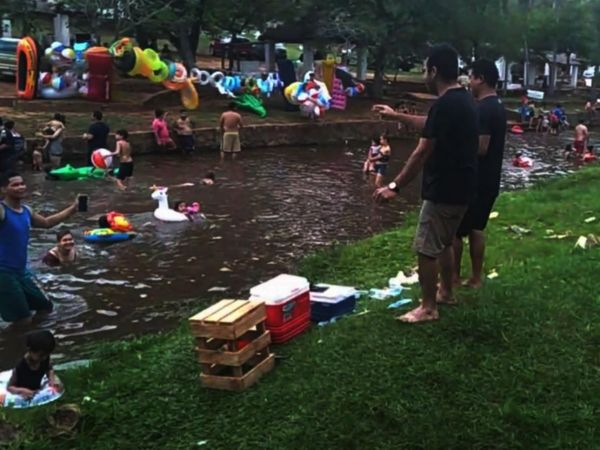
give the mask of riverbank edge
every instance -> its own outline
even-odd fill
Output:
[[[395,313],[386,308],[391,301],[360,300],[356,314],[326,327],[316,327],[287,345],[275,347],[275,352],[286,358],[260,384],[239,395],[199,388],[192,340],[185,323],[178,330],[122,342],[99,344],[96,364],[61,374],[68,388],[63,402],[80,403],[85,414],[77,440],[47,438],[41,430],[47,427],[45,417],[57,404],[31,411],[6,411],[6,418],[22,427],[21,440],[37,448],[190,448],[206,440],[207,448],[315,448],[326,443],[331,448],[593,448],[600,434],[594,412],[600,408],[600,388],[597,384],[600,361],[596,346],[600,340],[600,304],[592,268],[598,265],[598,248],[574,249],[578,237],[598,232],[597,220],[588,219],[600,213],[600,167],[591,167],[565,177],[544,182],[529,190],[502,194],[495,208],[499,218],[490,221],[486,273],[497,273],[479,293],[459,291],[460,307],[442,309],[440,323],[407,327],[392,321]],[[354,243],[337,245],[302,260],[299,272],[313,280],[352,285],[362,288],[381,287],[399,270],[413,267],[416,258],[410,248],[417,216],[414,210],[401,227]],[[417,289],[404,295],[418,300]]]
[[[385,133],[391,138],[411,138],[417,135],[399,127],[396,122],[368,119],[350,119],[342,121],[303,122],[279,124],[275,123],[267,124],[253,124],[245,126],[241,132],[242,149],[290,146],[330,145],[355,141],[369,141],[375,133]],[[133,148],[136,156],[145,154],[166,153],[166,150],[158,149],[152,131],[130,131],[129,136],[129,141]],[[196,144],[200,152],[218,150],[220,135],[218,127],[202,127],[194,129]],[[63,141],[64,154],[63,161],[70,162],[81,160],[85,157],[87,150],[81,136],[67,136]],[[109,148],[114,148],[114,134],[109,137]],[[28,145],[32,145],[35,139],[28,139]]]

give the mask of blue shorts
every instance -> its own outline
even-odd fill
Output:
[[[374,169],[374,173],[382,176],[386,174],[387,166],[387,164],[375,164]]]

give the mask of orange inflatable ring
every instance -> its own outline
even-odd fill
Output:
[[[25,37],[18,42],[16,55],[17,61],[17,70],[16,85],[18,98],[30,100],[35,98],[37,89],[39,57],[38,56],[38,46],[34,39],[30,37]]]

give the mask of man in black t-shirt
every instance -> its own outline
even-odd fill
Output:
[[[18,157],[15,146],[15,139],[13,133],[14,123],[11,119],[4,123],[4,127],[0,131],[0,177],[4,174],[13,171]]]
[[[423,298],[420,306],[398,318],[404,322],[415,323],[439,319],[437,303],[455,303],[452,291],[452,281],[454,258],[452,245],[456,232],[474,192],[476,183],[478,136],[477,115],[471,95],[457,83],[458,69],[458,53],[449,45],[438,45],[431,48],[426,64],[425,80],[430,90],[437,94],[438,98],[430,110],[423,126],[423,119],[407,116],[414,127],[423,127],[423,134],[401,173],[386,187],[376,190],[374,196],[376,200],[382,201],[391,199],[423,170],[422,191],[423,202],[414,244],[418,257],[418,269]],[[399,116],[388,112],[388,107],[375,107],[382,115]],[[437,287],[439,274],[441,279]]]
[[[504,105],[497,95],[495,90],[499,77],[497,68],[492,61],[482,59],[475,62],[472,67],[470,78],[470,84],[473,94],[478,101],[477,106],[479,121],[479,130],[478,173],[476,195],[470,204],[457,233],[454,247],[455,259],[455,269],[454,280],[456,284],[460,283],[460,273],[463,238],[468,236],[472,270],[471,277],[463,284],[468,287],[477,288],[481,287],[483,279],[482,273],[485,248],[485,237],[484,230],[496,199],[499,193],[506,131],[506,114]]]
[[[91,165],[91,156],[94,151],[101,148],[107,149],[108,145],[107,140],[110,130],[107,124],[102,121],[103,115],[101,111],[94,111],[92,118],[93,122],[89,127],[87,132],[83,134],[83,139],[87,140],[87,163]]]

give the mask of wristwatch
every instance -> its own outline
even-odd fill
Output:
[[[399,193],[400,189],[397,185],[397,183],[396,182],[392,182],[388,184],[387,188],[390,190],[396,192],[394,193]]]

